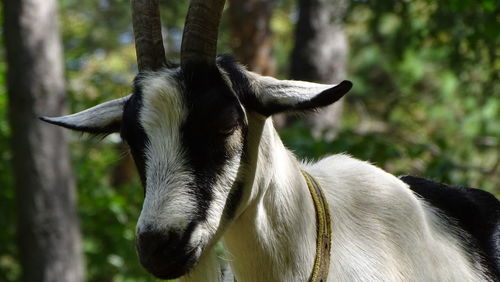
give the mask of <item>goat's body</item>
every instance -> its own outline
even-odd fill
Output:
[[[180,67],[167,62],[162,44],[158,1],[131,1],[140,74],[136,77],[132,94],[68,116],[41,119],[70,129],[97,134],[119,132],[130,148],[145,190],[145,199],[136,230],[139,260],[146,270],[158,278],[188,281],[220,281],[221,273],[213,247],[222,237],[227,248],[227,257],[238,281],[309,281],[316,252],[316,218],[314,206],[301,170],[305,170],[319,182],[326,195],[330,210],[333,231],[329,281],[496,281],[498,273],[498,228],[499,208],[496,198],[475,193],[462,197],[459,190],[451,190],[451,200],[458,199],[464,207],[475,208],[485,202],[493,207],[470,216],[466,212],[464,224],[459,221],[465,212],[443,200],[449,194],[435,193],[427,186],[437,186],[417,179],[403,178],[419,196],[415,195],[403,181],[367,163],[342,155],[331,156],[315,164],[300,164],[283,145],[269,118],[274,114],[290,111],[312,110],[335,103],[351,89],[352,83],[346,80],[334,85],[297,81],[280,80],[251,73],[226,55],[216,58],[218,26],[225,0],[191,0],[182,40]],[[477,232],[475,221],[488,220]],[[426,203],[437,204],[438,209]]]
[[[342,97],[352,87],[348,81],[332,86],[293,81],[282,81],[249,73],[229,58],[220,57],[217,67],[208,65],[206,69],[171,69],[141,74],[136,80],[133,94],[125,98],[103,104],[73,115],[43,120],[74,129],[96,133],[113,132],[117,127],[130,146],[145,188],[145,200],[137,228],[139,258],[147,270],[159,278],[170,279],[181,277],[183,281],[219,281],[221,276],[213,246],[222,237],[227,250],[226,258],[231,265],[237,281],[308,281],[312,271],[316,250],[316,217],[312,199],[300,170],[305,170],[320,183],[329,205],[333,228],[329,281],[496,281],[498,273],[498,227],[498,201],[492,196],[477,195],[459,196],[463,191],[451,189],[451,193],[433,193],[432,183],[404,177],[410,185],[374,166],[345,155],[335,155],[313,164],[301,164],[283,145],[272,124],[270,115],[287,110],[303,110],[329,105]],[[483,204],[491,205],[492,209],[469,217],[465,225],[460,222],[462,214],[468,215],[454,205],[454,200],[471,210]],[[474,222],[489,220],[484,230],[476,232]]]
[[[445,215],[435,208],[430,206],[414,195],[407,185],[397,178],[370,164],[342,155],[336,155],[325,159],[309,167],[310,171],[324,187],[330,206],[333,224],[332,261],[330,272],[330,281],[482,281],[490,279],[486,274],[488,270],[481,264],[482,259],[476,251],[467,248],[469,238],[463,231],[450,224]]]
[[[224,239],[228,252],[227,257],[238,281],[307,281],[310,275],[315,254],[315,217],[313,205],[306,184],[301,175],[300,168],[308,171],[320,184],[324,190],[330,207],[333,230],[329,281],[494,281],[478,252],[468,248],[468,234],[450,223],[445,214],[432,207],[415,195],[405,182],[368,163],[357,160],[345,155],[333,155],[314,164],[299,164],[292,155],[284,148],[271,125],[266,125],[263,130],[253,184],[253,195],[246,195],[249,203],[236,220],[228,227]]]

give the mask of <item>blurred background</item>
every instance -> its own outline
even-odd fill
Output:
[[[500,196],[500,6],[497,0],[382,0],[230,0],[226,8],[220,33],[219,52],[233,54],[250,69],[266,75],[327,83],[337,83],[344,79],[352,80],[355,88],[339,103],[315,114],[304,116],[276,116],[275,122],[285,143],[300,157],[314,160],[324,155],[344,152],[375,164],[396,175],[412,174],[456,185],[478,187]],[[2,19],[0,52],[0,281],[153,281],[139,265],[134,248],[134,229],[141,207],[143,192],[132,161],[118,135],[112,135],[103,139],[67,132],[39,122],[35,117],[79,111],[107,100],[128,95],[136,70],[129,0],[3,0],[0,13]],[[160,0],[164,35],[168,59],[177,60],[188,0]]]

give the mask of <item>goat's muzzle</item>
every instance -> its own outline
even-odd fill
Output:
[[[137,243],[137,250],[140,262],[145,269],[159,279],[175,279],[187,273],[195,264],[197,260],[197,248],[193,248],[189,249],[187,242],[176,233],[162,233],[154,231],[149,231],[138,234]]]

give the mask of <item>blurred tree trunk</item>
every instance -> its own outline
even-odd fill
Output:
[[[39,121],[38,115],[57,116],[63,114],[65,107],[65,86],[63,72],[62,51],[58,27],[56,0],[4,0],[4,28],[8,70],[7,75],[7,85],[9,100],[9,119],[12,135],[13,166],[15,181],[18,216],[17,232],[20,261],[22,268],[22,281],[83,281],[83,261],[81,251],[81,240],[75,200],[75,186],[69,159],[67,143],[62,129]]]
[[[291,58],[291,79],[336,84],[346,78],[346,64],[348,52],[348,43],[343,28],[343,18],[348,4],[348,0],[299,0],[299,17],[295,32],[295,44]],[[331,106],[323,109],[316,113],[307,116],[306,121],[307,125],[311,127],[313,135],[318,138],[322,136],[328,140],[334,139],[340,123],[343,105],[343,99]]]
[[[274,75],[276,70],[276,65],[275,60],[272,54],[272,36],[270,24],[274,2],[273,0],[229,0],[229,17],[231,33],[231,42],[233,51],[240,62],[248,67],[249,70],[265,75]]]
[[[121,158],[113,168],[111,179],[111,186],[114,188],[119,188],[131,182],[136,175],[136,169],[135,164],[132,157],[130,153],[127,153]],[[119,154],[123,154],[129,150],[128,146],[122,141],[121,143],[116,145],[115,148]]]

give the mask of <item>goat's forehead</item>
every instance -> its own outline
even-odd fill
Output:
[[[140,120],[142,125],[146,131],[151,129],[165,126],[176,127],[180,126],[187,114],[185,96],[182,92],[182,83],[179,77],[177,70],[165,70],[147,74],[140,78],[139,86],[142,98],[142,107],[140,116]]]

